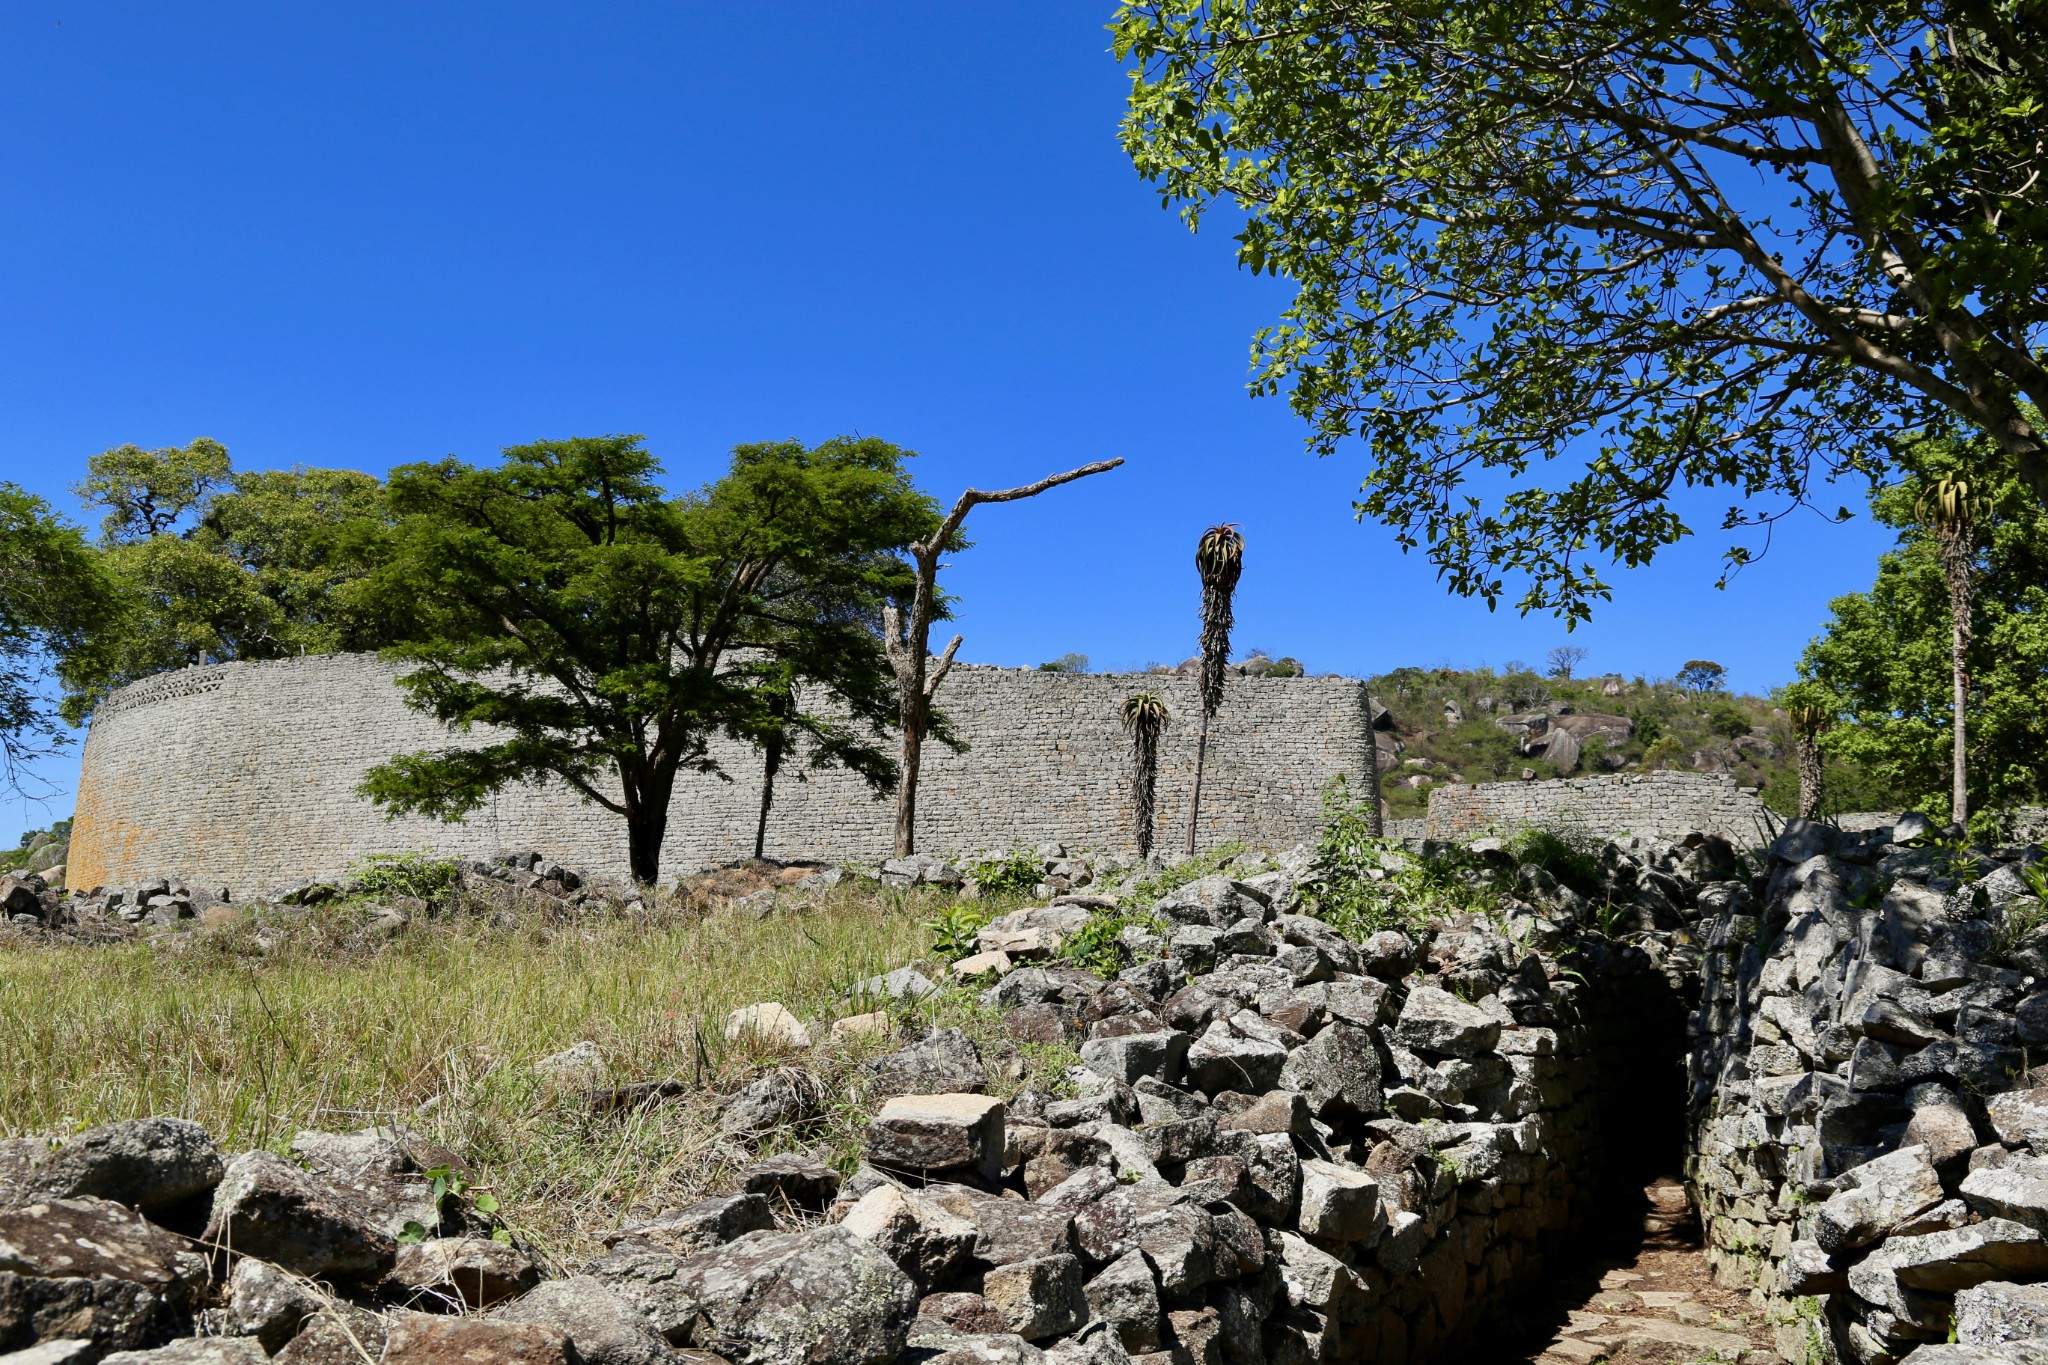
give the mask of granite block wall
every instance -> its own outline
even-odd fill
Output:
[[[306,877],[336,875],[371,852],[417,848],[478,857],[505,847],[529,847],[591,872],[625,874],[623,822],[556,784],[511,789],[457,826],[415,817],[391,821],[353,792],[365,769],[393,754],[451,743],[437,723],[406,708],[392,681],[397,668],[371,655],[334,655],[282,661],[201,666],[144,680],[112,696],[95,715],[85,748],[69,872],[71,886],[117,885],[160,873],[252,893]],[[1081,675],[971,667],[955,670],[939,696],[967,752],[928,744],[920,795],[920,849],[945,854],[1001,850],[1055,839],[1100,849],[1131,849],[1128,750],[1117,707],[1132,691],[1161,691],[1175,719],[1160,744],[1159,845],[1177,848],[1186,817],[1198,707],[1193,679],[1156,675]],[[1199,842],[1285,847],[1314,834],[1324,785],[1341,773],[1357,784],[1368,756],[1362,685],[1355,680],[1232,678],[1213,731]],[[781,859],[871,857],[887,853],[893,805],[844,772],[812,773],[802,782],[787,768],[778,782],[767,852]],[[714,750],[730,780],[693,774],[680,780],[662,861],[665,874],[685,872],[750,855],[760,792],[760,758],[740,745],[720,744]]]
[[[1765,808],[1754,788],[1738,786],[1731,775],[1663,771],[1646,774],[1621,774],[1543,781],[1445,785],[1431,790],[1426,825],[1427,837],[1460,841],[1492,833],[1506,834],[1525,826],[1561,825],[1577,827],[1608,838],[1629,834],[1672,840],[1693,830],[1721,835],[1739,846],[1754,847],[1768,843],[1780,820]]]

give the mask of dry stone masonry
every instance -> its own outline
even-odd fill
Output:
[[[1558,780],[1446,785],[1432,789],[1423,833],[1429,838],[1464,841],[1492,834],[1504,835],[1526,827],[1572,827],[1610,838],[1631,835],[1670,841],[1693,831],[1709,831],[1749,849],[1768,843],[1782,820],[1767,810],[1754,788],[1742,787],[1728,774],[1661,771],[1644,774],[1619,774]]]
[[[342,655],[204,666],[146,679],[116,693],[97,710],[85,747],[68,875],[72,887],[113,886],[163,874],[190,882],[264,888],[308,877],[334,877],[371,852],[411,848],[479,858],[506,846],[545,848],[569,864],[600,874],[626,874],[623,825],[557,785],[511,789],[458,826],[416,817],[390,821],[354,793],[364,770],[396,753],[453,743],[437,723],[403,705],[393,666],[371,655]],[[968,750],[927,744],[920,793],[920,844],[943,853],[999,851],[1056,838],[1099,849],[1128,849],[1134,838],[1128,806],[1128,743],[1117,718],[1122,699],[1136,690],[1160,691],[1177,719],[1198,715],[1194,680],[1166,675],[1085,675],[963,666],[950,677],[939,701]],[[1362,683],[1344,679],[1232,677],[1211,741],[1201,842],[1288,846],[1314,831],[1325,785],[1340,773],[1357,782],[1369,753]],[[891,807],[846,772],[828,771],[778,783],[768,852],[783,859],[864,857],[889,846]],[[731,781],[696,774],[680,779],[664,852],[664,869],[685,873],[749,855],[760,792],[760,757],[742,746],[719,741],[712,751]],[[1193,763],[1194,726],[1173,724],[1160,742],[1159,828],[1182,828]]]

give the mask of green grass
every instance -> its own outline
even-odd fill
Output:
[[[565,919],[521,909],[506,928],[473,913],[422,919],[385,942],[356,933],[357,909],[318,910],[282,949],[258,952],[254,920],[180,936],[182,952],[142,943],[96,948],[0,944],[0,1134],[65,1133],[116,1119],[168,1113],[203,1123],[228,1150],[287,1147],[295,1131],[402,1122],[467,1159],[473,1186],[495,1195],[509,1224],[561,1266],[579,1265],[633,1206],[670,1207],[712,1192],[746,1154],[716,1136],[718,1099],[773,1065],[802,1065],[825,1080],[832,1111],[810,1133],[782,1135],[761,1150],[803,1145],[850,1169],[866,1117],[860,1064],[902,1040],[827,1041],[830,1020],[855,1010],[840,999],[851,982],[927,957],[936,893],[865,890],[838,895],[812,912],[757,920],[735,915]],[[638,1111],[597,1116],[575,1089],[537,1075],[532,1063],[587,1038],[607,1056],[598,1084],[679,1079],[688,1093]],[[814,1052],[789,1058],[723,1039],[723,1020],[733,1008],[776,999],[812,1025]],[[983,1042],[993,1064],[1000,1028],[967,991],[952,991],[920,1009],[927,1022],[962,1026]]]

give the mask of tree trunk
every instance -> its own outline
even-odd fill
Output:
[[[925,724],[924,707],[911,703],[907,697],[900,710],[903,735],[903,758],[895,814],[894,837],[894,852],[897,857],[909,857],[915,850],[916,793],[921,761],[921,750]],[[915,695],[921,696],[921,687]]]
[[[1973,636],[1971,566],[1970,562],[1971,536],[1967,530],[1961,534],[1943,535],[1941,547],[1942,566],[1949,590],[1952,622],[1952,821],[1959,825],[1968,825],[1967,759],[1968,649]]]
[[[1191,858],[1196,852],[1199,813],[1204,778],[1210,719],[1208,711],[1204,707],[1199,732],[1195,771],[1190,800],[1190,805],[1185,844],[1185,853]]]
[[[658,881],[661,849],[665,833],[666,809],[665,801],[658,813],[651,812],[643,802],[630,805],[626,815],[629,844],[629,869],[634,882],[651,887]]]
[[[753,856],[757,860],[765,859],[765,839],[773,798],[775,782],[783,756],[784,739],[780,731],[766,739],[763,747],[764,761],[763,788],[759,810]]]
[[[1811,820],[1819,817],[1824,799],[1822,757],[1818,736],[1802,733],[1796,739],[1797,767],[1799,782],[1798,817]]]

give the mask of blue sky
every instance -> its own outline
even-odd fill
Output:
[[[1185,658],[1196,633],[1192,542],[1211,521],[1240,522],[1249,544],[1238,640],[1299,656],[1316,672],[1534,659],[1567,638],[1560,624],[1447,598],[1428,564],[1349,512],[1362,458],[1313,460],[1285,403],[1245,396],[1247,341],[1285,303],[1285,285],[1237,271],[1226,232],[1190,236],[1133,172],[1114,141],[1125,81],[1106,51],[1107,4],[418,4],[158,6],[15,0],[0,15],[0,474],[64,505],[88,455],[116,444],[221,439],[242,468],[315,464],[371,470],[451,453],[482,461],[506,444],[570,434],[641,431],[681,484],[713,476],[735,442],[865,432],[920,450],[919,480],[943,499],[1115,455],[1125,468],[1030,503],[977,510],[968,527],[976,545],[948,572],[969,659],[1023,665],[1079,650],[1104,668]],[[1716,592],[1718,498],[1697,519],[1709,532],[1643,571],[1615,574],[1616,599],[1575,635],[1592,670],[1669,675],[1687,658],[1713,657],[1748,690],[1784,682],[1833,595],[1866,586],[1885,536],[1867,523],[1783,525],[1768,559]],[[76,754],[44,766],[54,794],[15,811],[29,825],[68,813]]]

